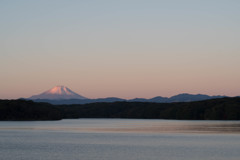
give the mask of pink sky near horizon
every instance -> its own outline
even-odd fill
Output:
[[[146,1],[129,0],[117,1],[75,1],[53,0],[31,1],[23,0],[3,1],[0,4],[0,99],[7,99],[26,98],[43,92],[57,85],[62,85],[66,86],[75,92],[89,98],[119,97],[128,99],[135,98],[150,98],[158,96],[168,97],[182,93],[215,95],[240,96],[240,17],[240,2],[231,0],[227,1],[217,0],[208,1],[206,0],[195,2],[188,0],[156,1],[152,0]]]

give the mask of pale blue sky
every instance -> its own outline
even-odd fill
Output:
[[[56,85],[65,85],[84,96],[91,98],[114,96],[124,98],[167,96],[186,92],[191,93],[200,93],[214,95],[219,94],[233,96],[240,95],[240,44],[240,1],[236,0],[162,0],[124,0],[120,1],[74,0],[0,0],[0,73],[1,77],[0,86],[0,98],[11,98],[28,97],[48,89]]]

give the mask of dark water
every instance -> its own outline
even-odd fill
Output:
[[[240,121],[179,121],[157,120],[140,120],[118,119],[80,119],[78,120],[46,121],[28,122],[0,122],[0,159],[3,160],[90,160],[227,160],[240,160]]]

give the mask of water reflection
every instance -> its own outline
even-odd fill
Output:
[[[240,121],[188,121],[166,120],[142,120],[120,119],[78,119],[76,120],[70,120],[52,121],[20,122],[0,122],[0,130],[41,130],[54,131],[77,132],[87,132],[102,133],[106,132],[115,133],[113,132],[120,133],[240,133]]]
[[[208,122],[200,122],[182,121],[184,122],[178,121],[180,122],[174,121],[163,121],[165,122],[154,123],[150,122],[141,124],[133,124],[126,126],[122,125],[122,126],[99,128],[94,128],[88,129],[92,131],[111,132],[125,132],[152,133],[240,133],[240,123],[238,122]]]

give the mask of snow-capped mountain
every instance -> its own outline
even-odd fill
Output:
[[[68,99],[88,99],[74,92],[68,88],[64,86],[56,86],[49,90],[38,95],[31,96],[29,99],[49,99],[53,100]]]

